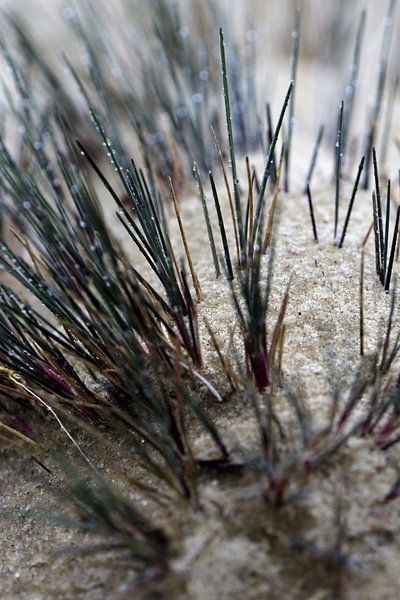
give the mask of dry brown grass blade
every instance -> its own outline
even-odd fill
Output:
[[[0,429],[1,429],[21,440],[34,446],[37,447],[38,445],[35,441],[30,438],[17,430],[7,425],[2,421],[0,419]]]
[[[211,135],[212,133],[213,140],[217,153],[223,175],[225,185],[228,197],[229,203],[235,237],[235,241],[238,263],[241,264],[239,241],[235,213],[232,196],[222,154],[215,132],[213,127],[210,125]]]
[[[39,263],[46,269],[45,263],[40,258],[32,249],[26,236],[24,238],[20,235],[14,230],[10,227],[10,231],[26,250],[31,260],[36,272],[39,277],[44,277],[39,267]]]
[[[251,246],[253,238],[253,230],[254,210],[254,206],[253,185],[251,172],[250,161],[248,156],[246,156],[246,166],[248,185],[248,204],[249,208],[248,215],[248,221],[249,225],[248,230],[248,252],[249,256],[252,256],[252,250]]]
[[[275,184],[273,197],[271,205],[268,216],[268,220],[262,251],[265,254],[270,246],[271,244],[273,228],[274,219],[278,197],[280,192],[280,182],[282,170],[285,148],[284,142],[283,141],[280,157]]]
[[[291,286],[291,279],[290,279],[285,292],[281,305],[277,320],[274,329],[271,342],[269,354],[269,363],[271,368],[274,368],[275,362],[275,355],[278,348],[279,343],[282,333],[283,324],[288,305],[290,288]]]
[[[176,195],[173,186],[172,179],[168,176],[168,181],[173,202],[176,216],[181,235],[182,241],[184,246],[187,259],[193,283],[196,293],[197,298],[199,302],[202,300],[202,291],[201,286],[194,268],[189,247],[188,244],[186,235],[181,217],[180,210]]]
[[[4,421],[0,421],[0,429],[7,432],[21,440],[33,446],[39,446],[36,442],[26,435],[4,423]]]
[[[237,385],[234,381],[235,377],[232,368],[230,364],[223,355],[221,350],[220,345],[210,324],[206,317],[204,315],[203,319],[207,329],[209,335],[215,350],[221,363],[224,372],[228,380],[231,387],[232,392],[237,389]]]

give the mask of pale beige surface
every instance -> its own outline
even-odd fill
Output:
[[[395,480],[399,453],[397,447],[383,454],[368,441],[354,440],[332,462],[312,479],[304,499],[294,506],[275,513],[259,497],[259,488],[245,478],[206,478],[200,492],[203,509],[199,514],[182,511],[182,527],[178,531],[179,543],[188,550],[177,558],[176,571],[184,574],[188,587],[180,597],[175,590],[170,598],[210,600],[249,598],[289,599],[328,598],[336,566],[321,567],[322,561],[289,549],[296,539],[305,537],[322,548],[334,543],[337,500],[342,496],[351,539],[344,545],[352,562],[338,579],[337,585],[348,592],[346,598],[395,600],[400,584],[397,565],[400,554],[396,532],[399,526],[400,508],[398,502],[383,508],[378,504]],[[286,323],[287,329],[283,366],[285,374],[300,386],[313,416],[321,421],[329,396],[328,367],[346,391],[358,365],[358,287],[360,243],[368,228],[371,211],[369,197],[363,194],[358,196],[344,249],[340,251],[332,245],[333,190],[315,194],[316,215],[321,243],[313,243],[305,198],[297,195],[280,197],[282,212],[278,240],[271,319],[272,324],[291,273],[293,278]],[[48,476],[11,450],[3,450],[1,480],[3,492],[1,504],[7,518],[1,520],[2,556],[2,598],[73,598],[92,599],[103,598],[120,583],[127,579],[126,566],[115,559],[110,563],[101,557],[77,557],[74,552],[58,555],[58,550],[90,542],[78,534],[46,523],[42,513],[49,514]],[[195,264],[202,283],[205,299],[199,306],[200,315],[206,315],[221,341],[226,340],[234,318],[227,285],[214,279],[203,227],[198,222],[199,200],[187,201],[183,216],[188,231]],[[258,439],[252,412],[242,396],[226,397],[223,407],[211,408],[229,445],[255,447]],[[366,268],[366,349],[371,352],[376,346],[377,333],[388,312],[390,298],[381,290],[374,274],[372,238],[367,247]],[[121,461],[129,473],[129,463],[125,449],[116,447],[111,458],[92,442],[82,437],[82,445],[89,457],[112,477],[113,460]],[[204,372],[224,397],[227,388],[203,331],[205,358],[210,360]],[[209,451],[208,437],[199,433],[193,447],[203,456]],[[67,441],[48,424],[59,446]],[[242,353],[242,343],[237,337],[237,352]]]

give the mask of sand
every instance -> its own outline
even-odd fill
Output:
[[[382,507],[380,502],[397,477],[398,447],[382,453],[370,440],[354,439],[311,479],[303,497],[294,505],[275,511],[260,497],[260,487],[251,476],[205,476],[200,489],[200,512],[182,508],[179,526],[171,515],[178,553],[174,565],[173,589],[166,597],[199,600],[254,598],[324,599],[340,592],[344,598],[393,599],[400,583],[397,565],[400,553],[397,535],[400,509],[397,502]],[[283,360],[283,373],[301,390],[316,424],[323,423],[331,392],[330,381],[338,381],[342,390],[348,390],[359,363],[359,277],[360,247],[372,217],[369,195],[359,193],[343,250],[337,249],[332,242],[333,189],[315,193],[314,199],[320,244],[316,244],[312,238],[306,199],[298,194],[279,197],[281,207],[270,321],[274,323],[286,285],[292,275]],[[86,555],[78,550],[93,543],[93,539],[74,529],[53,522],[53,514],[66,514],[66,509],[57,503],[51,492],[64,484],[58,467],[47,452],[38,454],[53,471],[50,476],[24,453],[3,447],[0,478],[2,491],[0,531],[2,584],[0,597],[28,599],[69,598],[93,599],[113,597],[119,586],[133,579],[128,562],[103,553]],[[197,198],[190,198],[184,203],[183,216],[195,265],[205,295],[198,307],[201,320],[206,315],[221,343],[228,338],[235,317],[227,282],[215,280]],[[256,448],[258,436],[251,407],[241,395],[230,395],[204,327],[200,327],[206,366],[203,373],[223,396],[223,406],[210,399],[206,400],[228,444],[239,456],[242,448]],[[382,290],[374,272],[373,239],[366,247],[365,311],[365,341],[367,354],[373,352],[389,310],[390,298]],[[134,459],[125,446],[117,443],[105,452],[88,436],[75,432],[84,451],[105,475],[119,481],[112,468],[117,460],[127,473],[134,467]],[[48,415],[46,423],[36,425],[46,431],[47,447],[77,456],[70,443]],[[343,551],[343,564],[335,564],[328,551],[335,544],[337,511],[340,502],[348,525]],[[207,436],[197,432],[194,448],[201,457],[211,454]],[[154,511],[121,479],[118,485],[145,510]],[[176,226],[172,221],[171,230],[177,251],[180,244]],[[239,356],[243,351],[239,331],[234,339]],[[343,199],[341,217],[347,202]]]

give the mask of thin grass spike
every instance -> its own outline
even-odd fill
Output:
[[[220,147],[213,127],[211,125],[210,128],[214,144],[217,153],[223,176],[228,198],[234,232],[236,249],[237,256],[237,260],[239,265],[241,264],[240,247],[238,232],[237,227],[237,221],[235,215],[235,211],[233,203],[232,196],[225,167]]]
[[[359,329],[360,351],[360,356],[364,356],[364,259],[364,247],[361,252],[360,270],[359,293]]]
[[[381,278],[381,247],[379,235],[378,216],[378,211],[376,197],[376,193],[374,190],[372,193],[373,215],[373,223],[375,246],[375,256],[376,272],[379,278]]]
[[[253,237],[254,215],[254,209],[253,186],[253,179],[251,173],[250,161],[247,155],[246,158],[246,166],[248,186],[248,204],[246,224],[248,221],[248,232],[246,230],[247,238],[247,253],[251,260],[253,252],[252,243]]]
[[[350,219],[351,214],[353,207],[354,202],[358,189],[365,161],[365,157],[363,156],[359,165],[358,171],[354,185],[347,212],[340,241],[338,247],[342,248]]]
[[[307,193],[307,183],[311,188],[311,184],[315,168],[317,161],[319,150],[323,139],[324,131],[324,126],[322,123],[319,129],[317,137],[314,146],[312,154],[309,168],[307,174],[304,189],[304,193]]]
[[[336,182],[335,195],[335,203],[334,226],[334,240],[336,243],[339,217],[340,188],[341,178],[341,171],[343,155],[343,122],[344,102],[342,101],[340,106],[339,113],[337,133],[336,144],[336,163],[335,178]]]
[[[209,176],[211,187],[217,213],[222,242],[224,250],[225,259],[227,271],[228,279],[233,280],[234,276],[231,260],[230,254],[229,247],[227,240],[223,216],[221,210],[220,204],[216,187],[214,179],[211,170]]]
[[[280,183],[283,166],[285,145],[283,142],[282,146],[279,162],[277,173],[271,205],[269,210],[266,231],[263,244],[262,249],[263,254],[265,254],[271,245],[273,230],[275,214],[276,210],[277,202],[280,190]]]
[[[227,65],[225,51],[225,45],[223,29],[220,28],[219,37],[220,35],[220,52],[225,106],[226,119],[230,156],[233,184],[234,195],[238,233],[241,255],[245,252],[243,234],[243,227],[242,212],[238,176],[236,163],[235,148],[233,134],[231,109],[229,91],[229,87],[227,71]]]
[[[376,197],[377,223],[378,232],[379,254],[380,259],[379,276],[382,284],[384,284],[385,273],[384,264],[384,252],[385,254],[384,245],[383,223],[382,216],[382,204],[380,182],[376,153],[374,146],[372,149],[373,163]]]
[[[381,162],[380,162],[382,169],[385,169],[386,164],[389,145],[391,134],[391,130],[396,98],[400,79],[398,75],[393,82],[390,88],[390,92],[389,97],[387,101],[386,113],[382,132],[381,145]]]
[[[192,277],[193,285],[195,289],[198,301],[202,301],[202,292],[199,280],[195,271],[190,252],[180,213],[179,205],[176,196],[172,182],[171,178],[169,178],[169,184],[175,212],[179,227],[181,236],[188,262],[190,271]]]
[[[369,172],[372,154],[372,150],[375,143],[376,133],[381,111],[382,102],[385,86],[388,62],[391,45],[395,10],[397,4],[397,0],[390,0],[387,15],[384,24],[384,29],[378,67],[378,73],[374,104],[371,111],[367,127],[366,146],[365,150],[366,160],[366,167],[363,184],[365,191],[369,186]]]
[[[220,270],[218,256],[216,250],[213,232],[210,221],[206,198],[201,180],[200,174],[196,163],[194,163],[193,168],[198,188],[206,225],[208,237],[213,259],[215,271],[216,278],[220,277]]]
[[[396,215],[395,227],[394,228],[391,249],[387,270],[386,277],[384,284],[385,290],[388,294],[390,288],[390,284],[391,280],[394,261],[395,258],[396,246],[398,243],[399,217],[400,219],[400,207],[398,207]]]
[[[294,122],[295,106],[295,93],[297,74],[300,39],[300,31],[301,15],[300,10],[296,7],[295,14],[295,19],[294,28],[292,34],[291,70],[291,79],[294,83],[293,91],[291,95],[289,106],[289,119],[288,132],[286,144],[285,163],[284,189],[287,194],[289,192],[290,182],[290,163],[292,144],[293,133],[295,121]]]
[[[358,85],[358,80],[362,46],[365,32],[366,20],[366,11],[364,8],[361,13],[355,42],[353,61],[350,68],[350,79],[346,89],[346,98],[345,96],[347,110],[345,111],[344,120],[343,147],[344,156],[346,156],[354,107],[356,92]]]
[[[260,189],[256,205],[254,221],[253,236],[253,243],[257,233],[261,216],[266,188],[271,173],[272,165],[272,160],[285,115],[292,92],[294,83],[291,81],[288,88],[281,111],[275,130],[273,139],[270,145],[268,153],[265,167],[260,185]]]
[[[314,212],[312,198],[310,187],[308,183],[306,185],[306,189],[308,201],[310,216],[312,225],[314,241],[318,244],[318,238],[316,225]]]
[[[272,143],[274,132],[270,103],[268,101],[266,104],[267,123],[268,145]],[[276,158],[274,153],[272,157],[271,178],[272,184],[275,185],[276,171]]]
[[[390,216],[391,192],[391,182],[388,178],[387,187],[387,198],[385,216],[385,227],[384,248],[383,271],[386,276],[387,270],[387,257],[389,245],[389,238]]]

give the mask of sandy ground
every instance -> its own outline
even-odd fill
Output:
[[[355,440],[316,476],[301,502],[275,513],[260,500],[259,489],[251,479],[206,477],[201,488],[201,512],[182,511],[180,527],[175,533],[186,550],[178,555],[175,567],[187,584],[183,592],[171,591],[171,598],[210,599],[268,598],[319,599],[332,597],[332,590],[346,598],[375,599],[395,599],[400,585],[397,565],[400,549],[396,533],[399,526],[400,508],[397,503],[382,508],[379,503],[396,478],[399,454],[396,448],[384,453],[365,440]],[[322,418],[330,395],[329,379],[336,379],[344,390],[348,389],[359,362],[358,300],[360,245],[370,223],[371,210],[369,197],[361,193],[358,197],[344,248],[339,251],[332,243],[333,190],[329,189],[315,194],[315,207],[320,243],[313,243],[306,199],[300,195],[280,196],[282,210],[278,240],[271,319],[272,324],[290,276],[294,274],[286,322],[287,330],[283,363],[284,373],[301,389],[313,415]],[[51,491],[62,483],[56,465],[51,477],[32,461],[8,448],[3,448],[0,479],[2,488],[0,534],[2,542],[1,567],[2,581],[1,598],[42,599],[55,598],[105,599],[129,578],[128,565],[116,558],[90,552],[88,556],[78,550],[94,541],[76,530],[48,522],[48,514],[64,512],[55,503]],[[214,279],[203,226],[198,222],[199,200],[194,198],[186,202],[183,218],[190,235],[190,245],[205,297],[198,310],[210,320],[220,340],[227,339],[234,317],[227,285]],[[211,408],[229,446],[256,447],[257,435],[252,411],[243,398],[225,395],[226,385],[212,355],[210,343],[203,329],[203,344],[207,365],[204,372],[225,398],[224,405]],[[373,240],[367,246],[365,294],[366,320],[366,351],[372,352],[389,310],[390,298],[381,290],[374,274]],[[86,453],[102,471],[113,478],[113,465],[117,459],[128,473],[132,467],[132,458],[126,448],[116,444],[112,453],[102,451],[95,442],[80,435],[80,442]],[[348,538],[345,545],[349,563],[340,570],[321,555],[335,542],[337,502],[341,496],[348,525]],[[43,426],[56,449],[68,447],[62,433],[49,422]],[[194,445],[198,454],[207,454],[208,439],[200,433]],[[295,548],[299,540],[307,540],[319,549],[301,552]],[[123,491],[140,503],[147,503],[122,482]],[[171,230],[179,249],[179,243],[173,223]],[[238,336],[236,344],[240,353],[242,345]],[[52,459],[45,455],[44,461],[51,465]]]

